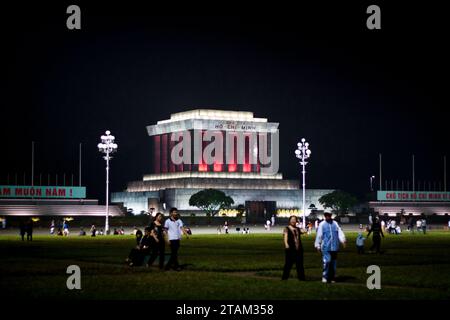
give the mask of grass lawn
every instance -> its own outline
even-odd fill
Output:
[[[355,248],[355,233],[347,233],[348,246],[338,254],[338,283],[326,285],[321,283],[321,258],[313,247],[314,235],[304,237],[306,282],[297,281],[292,270],[292,280],[280,281],[284,259],[284,254],[281,235],[273,234],[225,235],[195,235],[188,239],[183,239],[180,251],[180,263],[187,266],[182,272],[171,271],[162,272],[155,268],[129,267],[124,264],[124,260],[135,243],[132,236],[77,237],[35,236],[32,243],[23,242],[14,236],[0,236],[0,281],[2,294],[11,299],[27,298],[88,299],[235,299],[450,299],[450,232],[436,232],[425,234],[415,234],[387,235],[381,244],[385,253],[381,255],[370,254],[358,255]],[[68,290],[66,286],[66,267],[73,264],[81,266],[81,290]],[[367,290],[367,266],[375,264],[381,267],[381,290]],[[370,238],[366,243],[366,249],[372,244]]]

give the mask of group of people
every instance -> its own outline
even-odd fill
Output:
[[[335,282],[337,256],[341,243],[344,247],[346,244],[346,239],[345,235],[337,222],[332,219],[331,213],[324,213],[325,219],[318,224],[314,245],[317,250],[322,256],[322,282],[327,283],[331,283]],[[282,280],[288,280],[291,269],[294,263],[296,264],[297,278],[300,280],[305,280],[303,260],[303,253],[304,251],[301,239],[301,235],[304,233],[299,226],[299,222],[297,216],[290,216],[288,226],[284,228],[283,235],[285,250],[285,262],[283,270]]]
[[[410,217],[404,222],[407,226],[407,231],[413,233],[414,233],[415,228],[418,232],[423,232],[425,235],[427,228],[427,222],[424,216],[415,220],[411,217]],[[391,219],[387,221],[387,224],[383,219],[381,222],[381,226],[384,232],[385,231],[386,231],[391,234],[401,234],[402,230],[400,226],[395,219]],[[401,224],[403,221],[402,219]]]
[[[140,266],[144,264],[149,267],[159,258],[159,269],[169,270],[171,269],[180,271],[181,269],[178,259],[178,254],[183,234],[189,237],[190,232],[189,228],[185,228],[176,208],[171,208],[169,219],[164,220],[164,215],[159,212],[156,214],[150,224],[144,229],[144,233],[136,228],[136,247],[131,250],[126,261],[130,266]],[[170,258],[165,265],[165,247],[167,242],[170,247]]]
[[[397,225],[397,223],[395,219],[389,219],[387,223],[385,228],[387,228],[388,232],[391,234],[401,234],[401,229],[399,225]]]
[[[62,225],[60,224],[57,229],[56,231],[56,235],[61,236],[68,236],[69,234],[69,228],[68,221],[64,219],[62,222]],[[50,234],[55,234],[56,224],[55,225],[55,220],[51,220],[50,227]]]
[[[219,225],[217,228],[217,234],[220,235],[223,231],[225,234],[229,234],[229,226],[227,221],[225,221],[224,225]],[[248,234],[250,233],[250,228],[245,226],[241,227],[237,226],[235,230],[236,230],[237,233]]]
[[[341,245],[346,246],[346,239],[345,235],[337,222],[332,219],[331,213],[324,213],[325,219],[316,225],[316,238],[314,244],[315,248],[322,254],[322,263],[323,267],[322,274],[322,282],[326,283],[335,282],[337,255]],[[304,280],[305,276],[303,262],[303,247],[301,239],[301,235],[308,231],[302,229],[297,217],[292,215],[289,219],[289,225],[284,229],[285,261],[282,278],[284,280],[289,279],[290,271],[294,263],[296,264],[297,276],[298,280]],[[384,238],[383,227],[380,218],[377,216],[372,219],[371,224],[366,230],[368,231],[367,238],[372,235],[372,245],[369,250],[374,253],[382,253],[381,248],[381,239]],[[364,254],[364,243],[366,238],[360,230],[356,239],[357,254]]]
[[[402,219],[398,225],[396,219],[392,219],[386,220],[378,218],[378,222],[383,232],[386,232],[390,234],[401,234],[402,232],[401,224],[406,225],[407,231],[412,233],[416,230],[425,234],[427,230],[427,222],[424,216],[423,216],[415,220],[412,216],[407,219]],[[369,215],[369,222],[371,226],[373,223],[373,217]],[[365,230],[369,231],[370,227],[368,225]],[[360,229],[362,229],[362,225],[360,225]],[[450,221],[449,224],[450,226]]]
[[[158,212],[143,232],[135,227],[136,245],[130,252],[126,262],[131,266],[140,266],[144,264],[150,267],[159,257],[159,268],[166,270],[181,270],[178,260],[178,253],[183,234],[189,237],[191,229],[185,228],[176,208],[171,208],[169,219],[164,220],[164,215]],[[338,223],[332,219],[332,213],[325,212],[323,221],[315,223],[316,235],[314,246],[322,256],[322,283],[335,283],[337,255],[341,245],[346,246],[346,237]],[[302,234],[311,232],[312,223],[307,224],[307,230],[303,229],[297,217],[293,214],[288,221],[288,226],[284,228],[283,239],[285,250],[285,262],[282,276],[282,280],[288,280],[293,264],[296,264],[297,278],[305,281],[305,275],[303,263],[303,254],[304,250],[301,239]],[[370,219],[371,225],[366,230],[368,231],[367,238],[372,234],[372,242],[370,252],[381,253],[381,238],[384,238],[384,233],[386,226],[378,215]],[[23,242],[26,234],[28,241],[32,241],[33,222],[31,218],[26,224],[21,221],[20,232]],[[358,254],[364,253],[364,243],[366,239],[360,231],[355,241]],[[426,233],[426,220],[422,218],[416,221],[416,229]],[[64,220],[63,227],[58,227],[58,234],[68,236],[69,232],[68,222]],[[398,232],[395,220],[390,220],[387,226],[388,233]],[[165,252],[166,242],[170,247],[170,258],[165,265]],[[124,234],[124,228],[114,228],[114,235]],[[90,231],[93,238],[99,233],[93,224]],[[412,231],[414,225],[411,217],[408,223],[408,230]],[[53,219],[49,233],[54,234],[55,226]],[[79,235],[87,235],[82,227]],[[226,221],[224,230],[228,231],[228,225]]]
[[[425,219],[423,217],[422,219],[418,219],[416,222],[416,227],[418,232],[424,232],[422,233],[426,234],[427,227],[427,223]],[[409,231],[414,232],[414,226],[412,223],[412,225],[409,229]]]
[[[124,231],[123,227],[119,228],[114,228],[113,233],[113,235],[125,235],[125,231]]]
[[[32,241],[33,231],[33,222],[30,218],[25,224],[23,221],[20,221],[20,234],[22,241],[25,241],[25,234],[26,236],[27,241]]]
[[[271,227],[275,226],[275,215],[273,215],[269,218],[271,219],[267,219],[265,224],[264,226],[265,230],[270,231],[271,229]]]

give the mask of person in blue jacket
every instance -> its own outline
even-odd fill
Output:
[[[322,253],[323,269],[322,278],[322,282],[326,283],[335,282],[337,253],[341,242],[345,248],[346,239],[344,234],[337,222],[332,219],[332,214],[327,212],[324,214],[325,220],[320,223],[316,235],[315,246],[318,251]]]

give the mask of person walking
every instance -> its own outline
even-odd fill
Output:
[[[384,234],[382,229],[381,224],[379,221],[379,217],[375,217],[374,223],[372,225],[367,236],[368,239],[370,235],[372,232],[372,245],[369,250],[369,251],[373,252],[374,248],[376,253],[381,253],[380,249],[381,247],[381,237],[385,238],[384,237]]]
[[[285,262],[283,270],[282,280],[287,280],[289,277],[291,268],[294,263],[296,264],[297,276],[298,280],[305,280],[304,268],[303,261],[303,248],[301,240],[301,236],[302,232],[297,226],[298,218],[294,215],[289,218],[289,222],[288,226],[284,229],[283,233],[284,237],[285,255]]]
[[[151,235],[152,236],[151,241],[151,254],[147,266],[151,266],[159,255],[159,268],[162,269],[164,268],[165,248],[164,234],[163,219],[163,214],[159,212],[155,216],[154,221],[152,221],[150,225]]]
[[[169,270],[172,268],[177,271],[181,270],[178,260],[178,251],[180,247],[180,243],[183,233],[185,233],[182,220],[180,219],[176,208],[170,208],[170,217],[165,222],[164,227],[168,235],[168,239],[171,251],[171,256],[165,267],[165,270]]]
[[[318,228],[314,245],[317,250],[322,253],[323,270],[322,277],[322,283],[335,283],[337,255],[339,249],[340,242],[345,248],[346,240],[345,235],[337,222],[332,219],[331,213],[325,212],[324,214],[325,220],[320,223]]]

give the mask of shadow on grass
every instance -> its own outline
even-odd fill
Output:
[[[357,278],[353,276],[337,276],[335,279],[335,280],[337,283],[350,282],[355,282],[356,279],[357,281]]]

